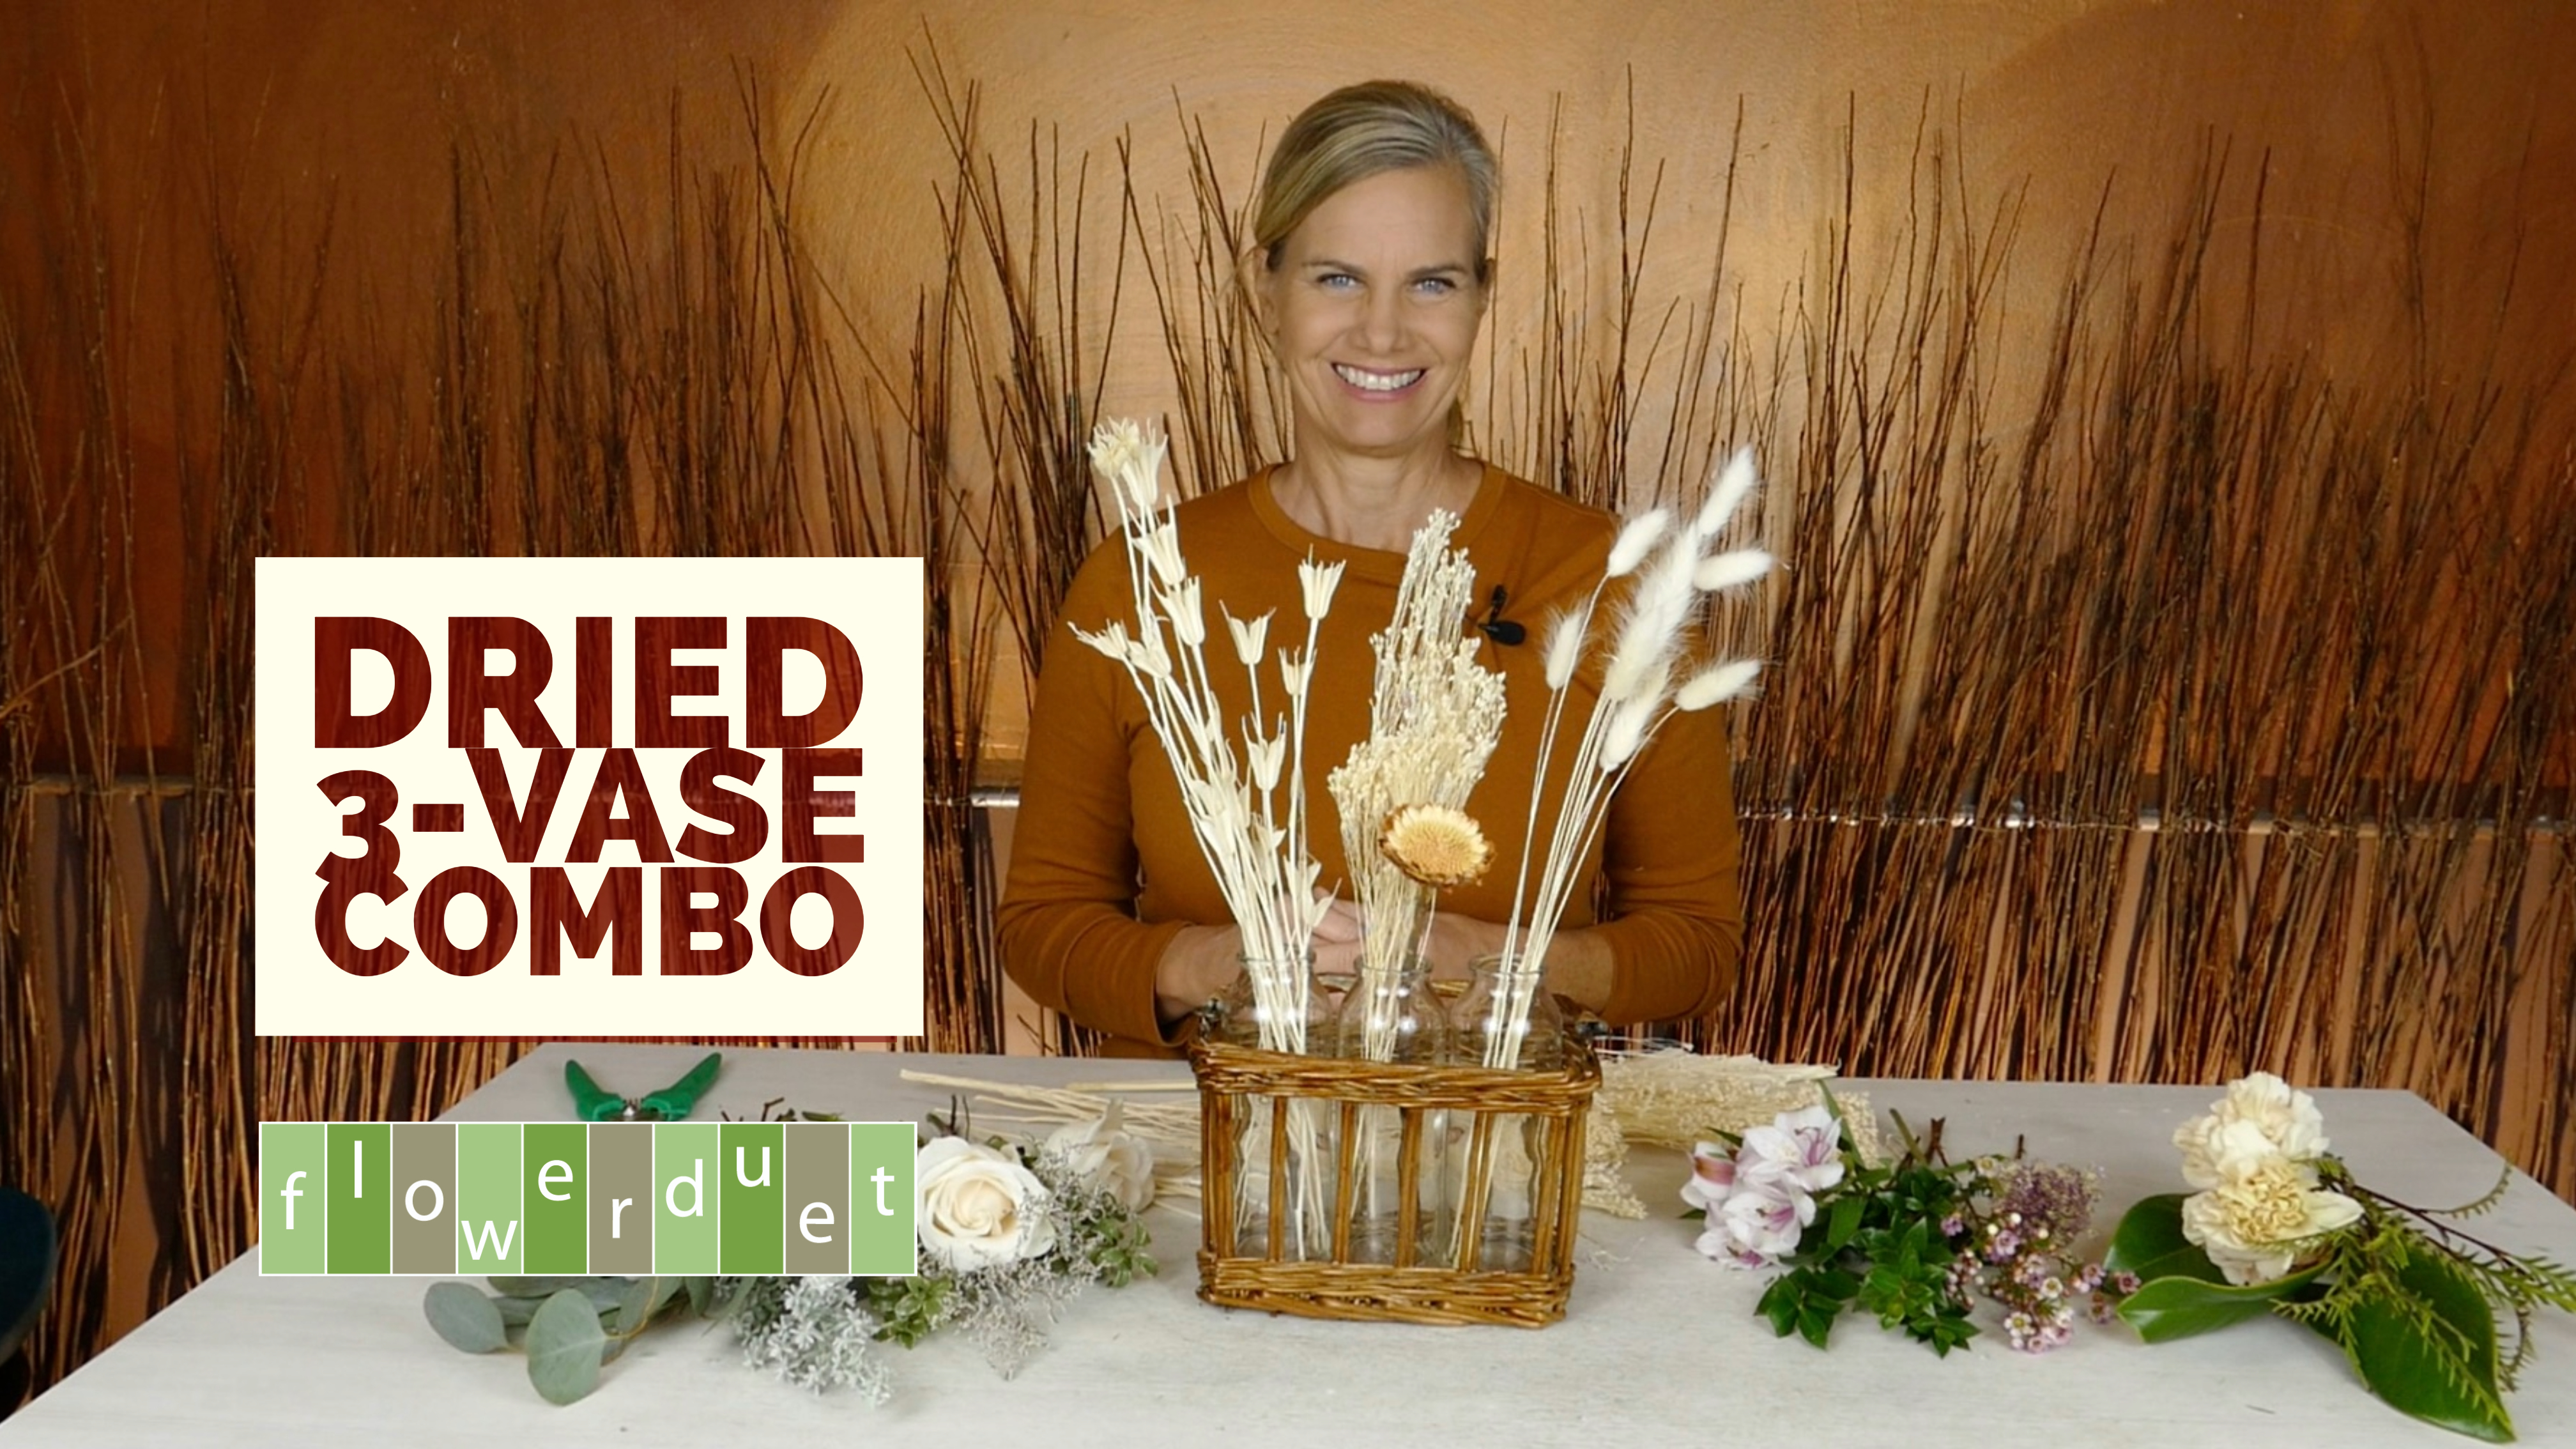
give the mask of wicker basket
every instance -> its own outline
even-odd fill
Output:
[[[1533,1072],[1379,1063],[1274,1053],[1202,1038],[1189,1049],[1202,1103],[1203,1175],[1199,1296],[1213,1304],[1335,1319],[1540,1327],[1562,1318],[1573,1275],[1573,1249],[1582,1190],[1584,1114],[1601,1081],[1597,1062],[1584,1042],[1568,1036],[1561,1071]],[[1388,1125],[1377,1146],[1392,1146],[1401,1224],[1389,1262],[1354,1261],[1353,1226],[1365,1120]],[[1448,1218],[1439,1262],[1418,1262],[1427,1122],[1440,1129],[1454,1206],[1430,1209]],[[1290,1201],[1299,1156],[1312,1157],[1315,1214],[1301,1221]],[[1512,1198],[1507,1241],[1493,1209],[1504,1195]]]

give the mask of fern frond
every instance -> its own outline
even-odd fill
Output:
[[[2495,1184],[2479,1198],[2458,1207],[2421,1209],[2423,1213],[2433,1216],[2451,1218],[2468,1218],[2483,1215],[2497,1206],[2505,1196],[2512,1183],[2514,1169],[2508,1164],[2501,1171]]]

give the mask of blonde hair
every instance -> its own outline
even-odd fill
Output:
[[[1266,169],[1253,224],[1253,242],[1263,250],[1265,266],[1277,267],[1286,240],[1323,201],[1351,184],[1385,171],[1454,164],[1466,181],[1477,252],[1477,280],[1486,282],[1499,185],[1498,167],[1483,134],[1463,107],[1431,88],[1410,82],[1379,80],[1339,88],[1306,107],[1283,132]]]

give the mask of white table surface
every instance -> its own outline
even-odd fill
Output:
[[[1029,1446],[1160,1445],[1194,1437],[1238,1445],[1460,1444],[1474,1446],[1676,1444],[2077,1446],[2466,1444],[2406,1418],[2369,1396],[2327,1340],[2277,1319],[2150,1349],[2121,1327],[2080,1325],[2074,1343],[2044,1356],[2013,1354],[1994,1332],[1945,1360],[1858,1317],[1843,1320],[1827,1353],[1775,1336],[1751,1310],[1767,1274],[1732,1271],[1696,1256],[1676,1192],[1684,1167],[1675,1154],[1637,1151],[1632,1178],[1657,1217],[1638,1223],[1589,1212],[1568,1318],[1544,1331],[1332,1323],[1214,1309],[1195,1300],[1196,1219],[1158,1209],[1152,1223],[1162,1274],[1124,1290],[1089,1289],[1054,1328],[1053,1341],[1015,1380],[1001,1381],[967,1343],[883,1348],[896,1370],[896,1398],[880,1409],[845,1395],[817,1397],[741,1367],[729,1331],[670,1322],[641,1337],[584,1402],[557,1409],[536,1398],[515,1355],[466,1356],[442,1344],[421,1316],[425,1279],[258,1278],[253,1255],[235,1262],[4,1423],[0,1445],[42,1445],[710,1445],[829,1442]],[[2018,1131],[2039,1158],[2098,1164],[2107,1172],[2101,1232],[2138,1196],[2181,1189],[2169,1133],[2218,1095],[2212,1088],[1868,1080],[1851,1084],[1916,1123],[1943,1115],[1954,1154],[2007,1149]],[[768,1099],[865,1118],[906,1118],[946,1104],[947,1093],[899,1082],[903,1066],[1036,1083],[1187,1075],[1182,1065],[737,1050],[698,1113],[754,1116]],[[2465,1201],[2493,1182],[2497,1157],[2410,1093],[2348,1090],[2318,1092],[2333,1143],[2365,1182],[2412,1202]],[[678,1076],[701,1048],[587,1044],[541,1048],[459,1106],[451,1120],[564,1120],[561,1062],[576,1053],[604,1083],[656,1083]],[[2576,1444],[2576,1321],[2548,1319],[2511,1409],[2525,1443]],[[2576,1263],[2576,1211],[2518,1173],[2507,1199],[2477,1227],[2491,1242]]]

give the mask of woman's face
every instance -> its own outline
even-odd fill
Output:
[[[1484,289],[1477,279],[1479,252],[1465,178],[1457,167],[1444,165],[1380,172],[1328,196],[1287,238],[1276,266],[1261,272],[1257,287],[1267,325],[1289,382],[1300,451],[1394,458],[1448,445],[1448,420],[1484,311]]]

